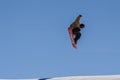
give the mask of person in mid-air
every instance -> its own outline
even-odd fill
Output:
[[[81,35],[81,32],[80,34],[81,29],[85,27],[86,26],[82,23],[80,23],[80,18],[81,20],[82,15],[79,15],[76,19],[70,26],[71,29],[72,27],[72,31],[74,36],[74,41],[76,45],[78,43],[76,42],[80,39]]]

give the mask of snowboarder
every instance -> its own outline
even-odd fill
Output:
[[[77,43],[77,42],[80,38],[81,36],[81,32],[80,34],[81,29],[85,27],[85,25],[81,23],[80,24],[80,20],[82,16],[83,15],[79,15],[76,19],[70,26],[71,29],[72,27],[72,32],[74,36],[73,39],[74,37],[74,41],[76,45]]]

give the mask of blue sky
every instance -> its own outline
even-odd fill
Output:
[[[91,0],[93,1],[85,0],[0,0],[0,78],[37,78],[65,76],[72,76],[95,75],[103,75],[120,74],[120,36],[120,4],[120,0]],[[77,45],[78,49],[77,50],[72,47],[69,36],[67,30],[69,26],[75,19],[79,14],[83,15],[81,22],[87,26],[81,31],[82,35]]]

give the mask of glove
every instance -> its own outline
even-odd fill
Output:
[[[82,17],[82,15],[79,15],[79,17]]]

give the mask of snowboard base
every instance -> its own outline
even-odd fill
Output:
[[[73,29],[69,27],[68,30],[71,41],[73,47],[76,48],[77,48],[77,47],[74,40],[74,36],[72,30]]]

